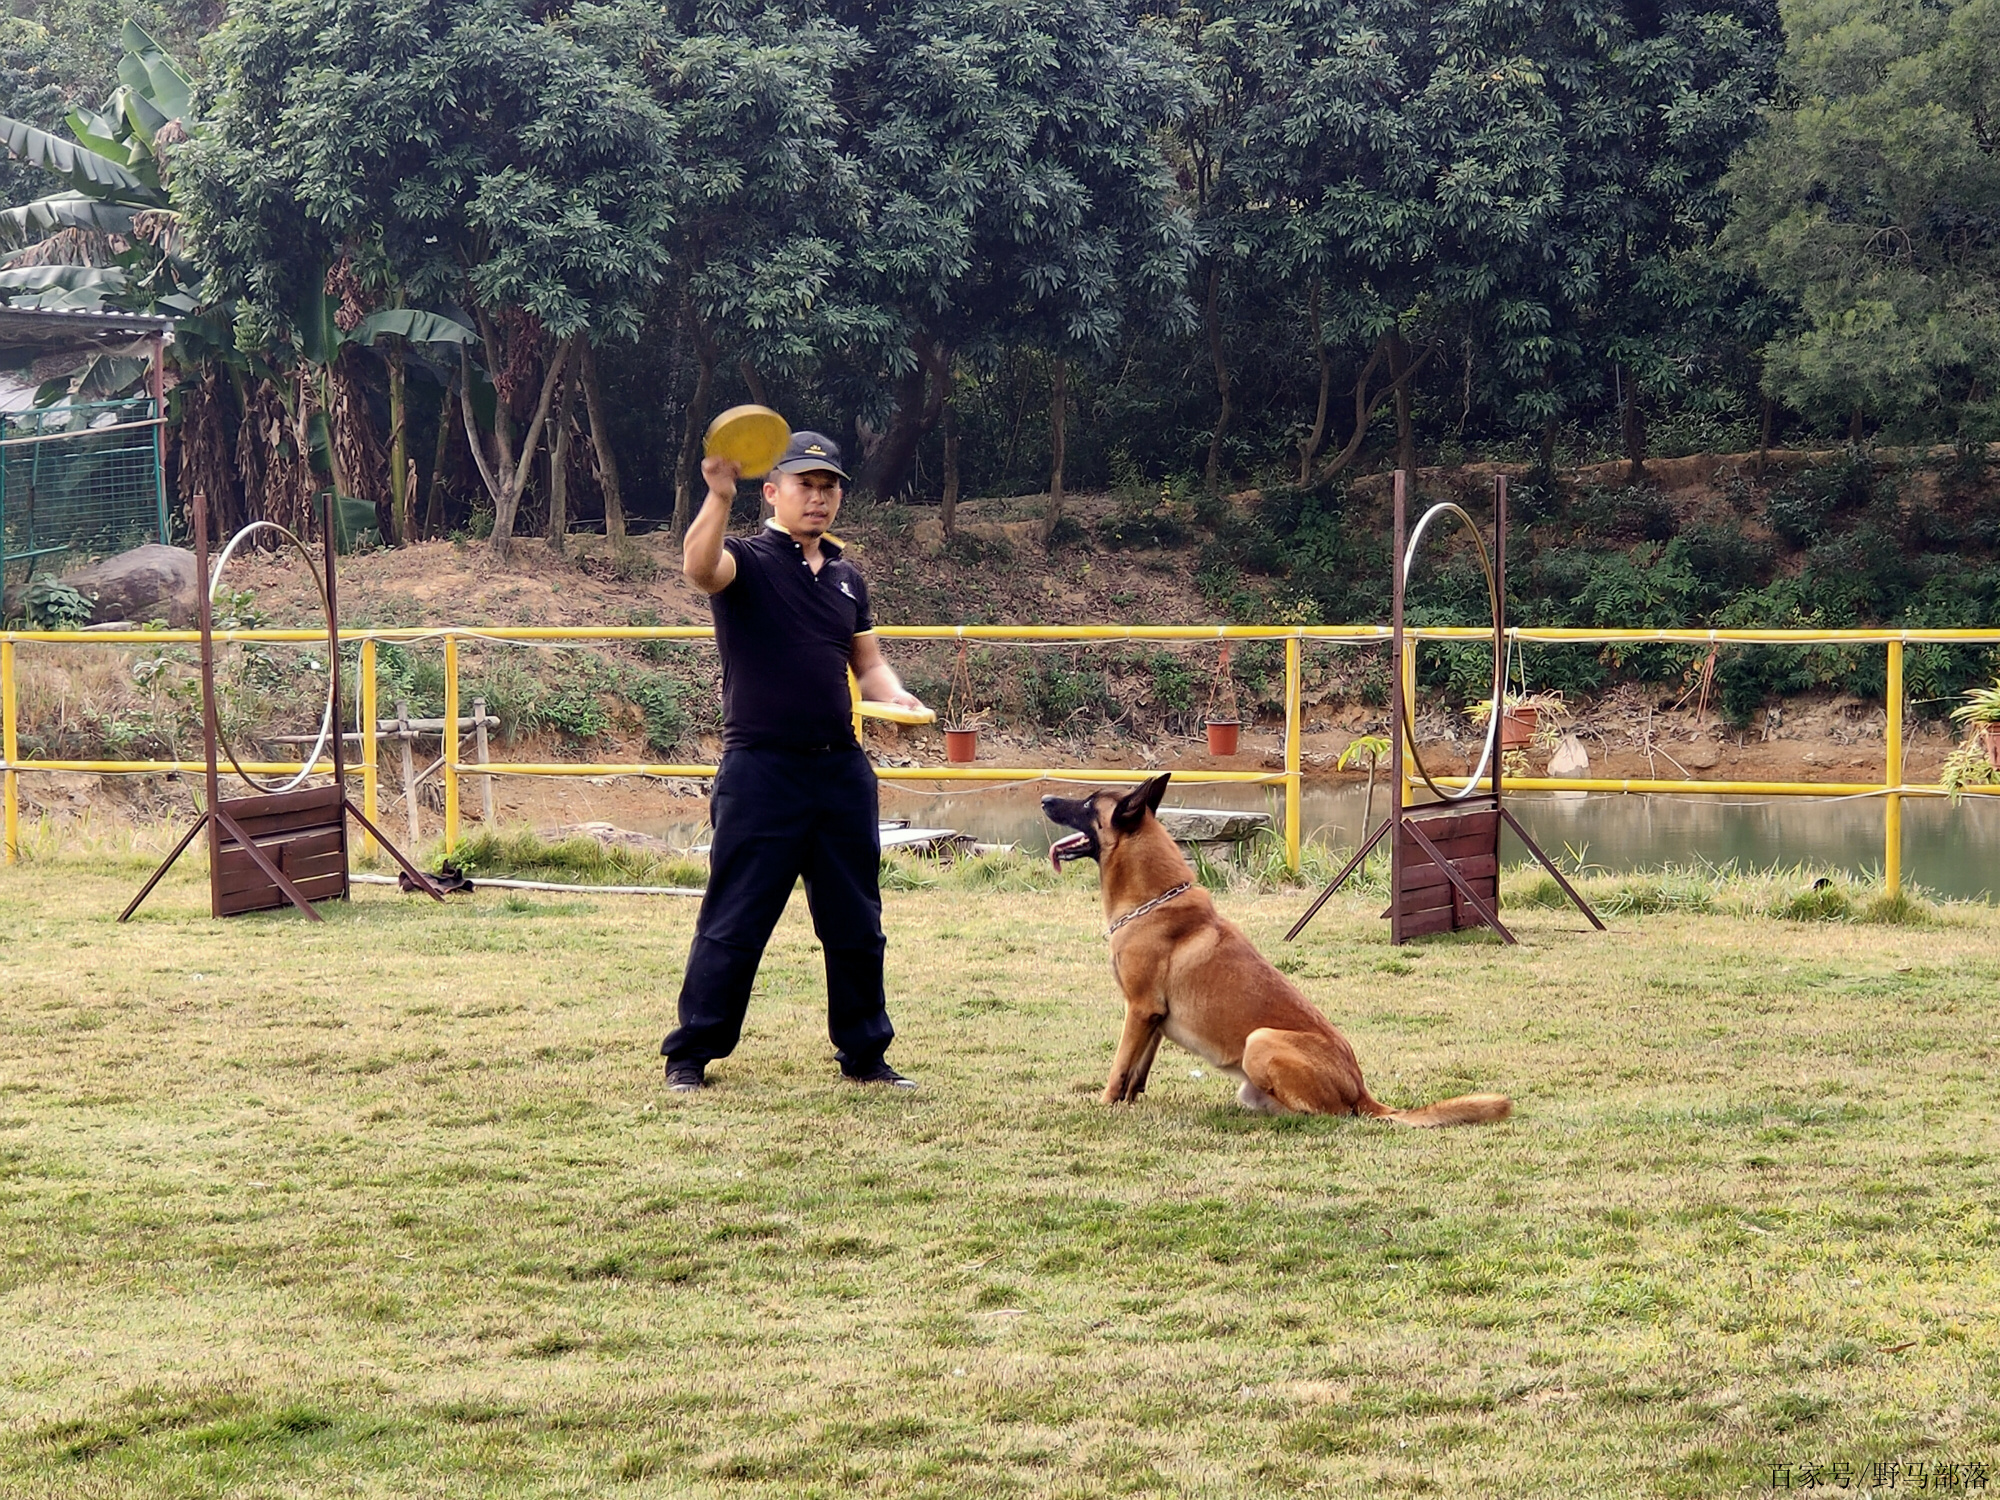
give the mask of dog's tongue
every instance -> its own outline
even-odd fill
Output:
[[[1080,849],[1086,846],[1088,841],[1083,833],[1073,833],[1053,843],[1049,849],[1052,866],[1059,870],[1066,854]]]

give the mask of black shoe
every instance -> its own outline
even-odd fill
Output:
[[[665,1071],[665,1079],[668,1090],[675,1093],[690,1093],[700,1091],[707,1087],[704,1071],[706,1065],[698,1061],[668,1062]]]
[[[902,1075],[885,1061],[879,1061],[872,1066],[858,1071],[844,1071],[843,1076],[850,1082],[865,1084],[881,1084],[901,1089],[914,1090],[919,1086],[915,1081]]]

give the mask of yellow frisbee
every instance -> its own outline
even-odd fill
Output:
[[[744,404],[725,410],[712,421],[706,432],[704,452],[706,456],[732,459],[739,465],[743,477],[755,479],[766,475],[784,452],[791,435],[787,422],[779,413],[763,405]]]
[[[929,708],[911,709],[890,703],[864,700],[859,706],[860,716],[906,725],[921,725],[935,722],[936,712]]]

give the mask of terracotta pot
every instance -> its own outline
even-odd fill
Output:
[[[1984,743],[1990,767],[2000,771],[2000,724],[1987,724],[1982,729]]]
[[[1208,749],[1211,754],[1219,756],[1231,756],[1237,753],[1241,721],[1209,721],[1204,724]]]
[[[1504,710],[1500,735],[1500,748],[1504,751],[1526,749],[1532,743],[1538,724],[1539,709],[1535,707],[1519,707]]]
[[[946,758],[950,764],[969,764],[975,762],[977,754],[978,729],[946,729],[944,733],[946,742]]]

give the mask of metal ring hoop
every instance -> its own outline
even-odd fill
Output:
[[[237,775],[255,790],[271,794],[294,790],[305,781],[327,746],[332,729],[338,661],[329,659],[327,697],[317,737],[299,772],[286,781],[275,784],[262,783],[246,771],[223,733],[217,714],[216,739]],[[240,543],[262,529],[277,533],[296,551],[316,585],[327,627],[328,639],[332,640],[332,610],[325,583],[304,543],[289,529],[268,520],[253,521],[236,532],[212,566],[208,594],[212,609],[224,569]]]
[[[1504,708],[1505,637],[1503,611],[1491,558],[1477,525],[1464,509],[1450,501],[1430,506],[1414,528],[1401,563],[1403,592],[1407,595],[1410,574],[1418,546],[1433,520],[1447,512],[1462,522],[1470,534],[1479,559],[1489,595],[1493,632],[1494,670],[1488,728],[1480,760],[1463,787],[1454,792],[1439,786],[1423,763],[1416,744],[1410,686],[1399,667],[1396,673],[1406,747],[1422,781],[1437,798],[1451,803],[1474,795],[1486,775],[1496,750]]]

